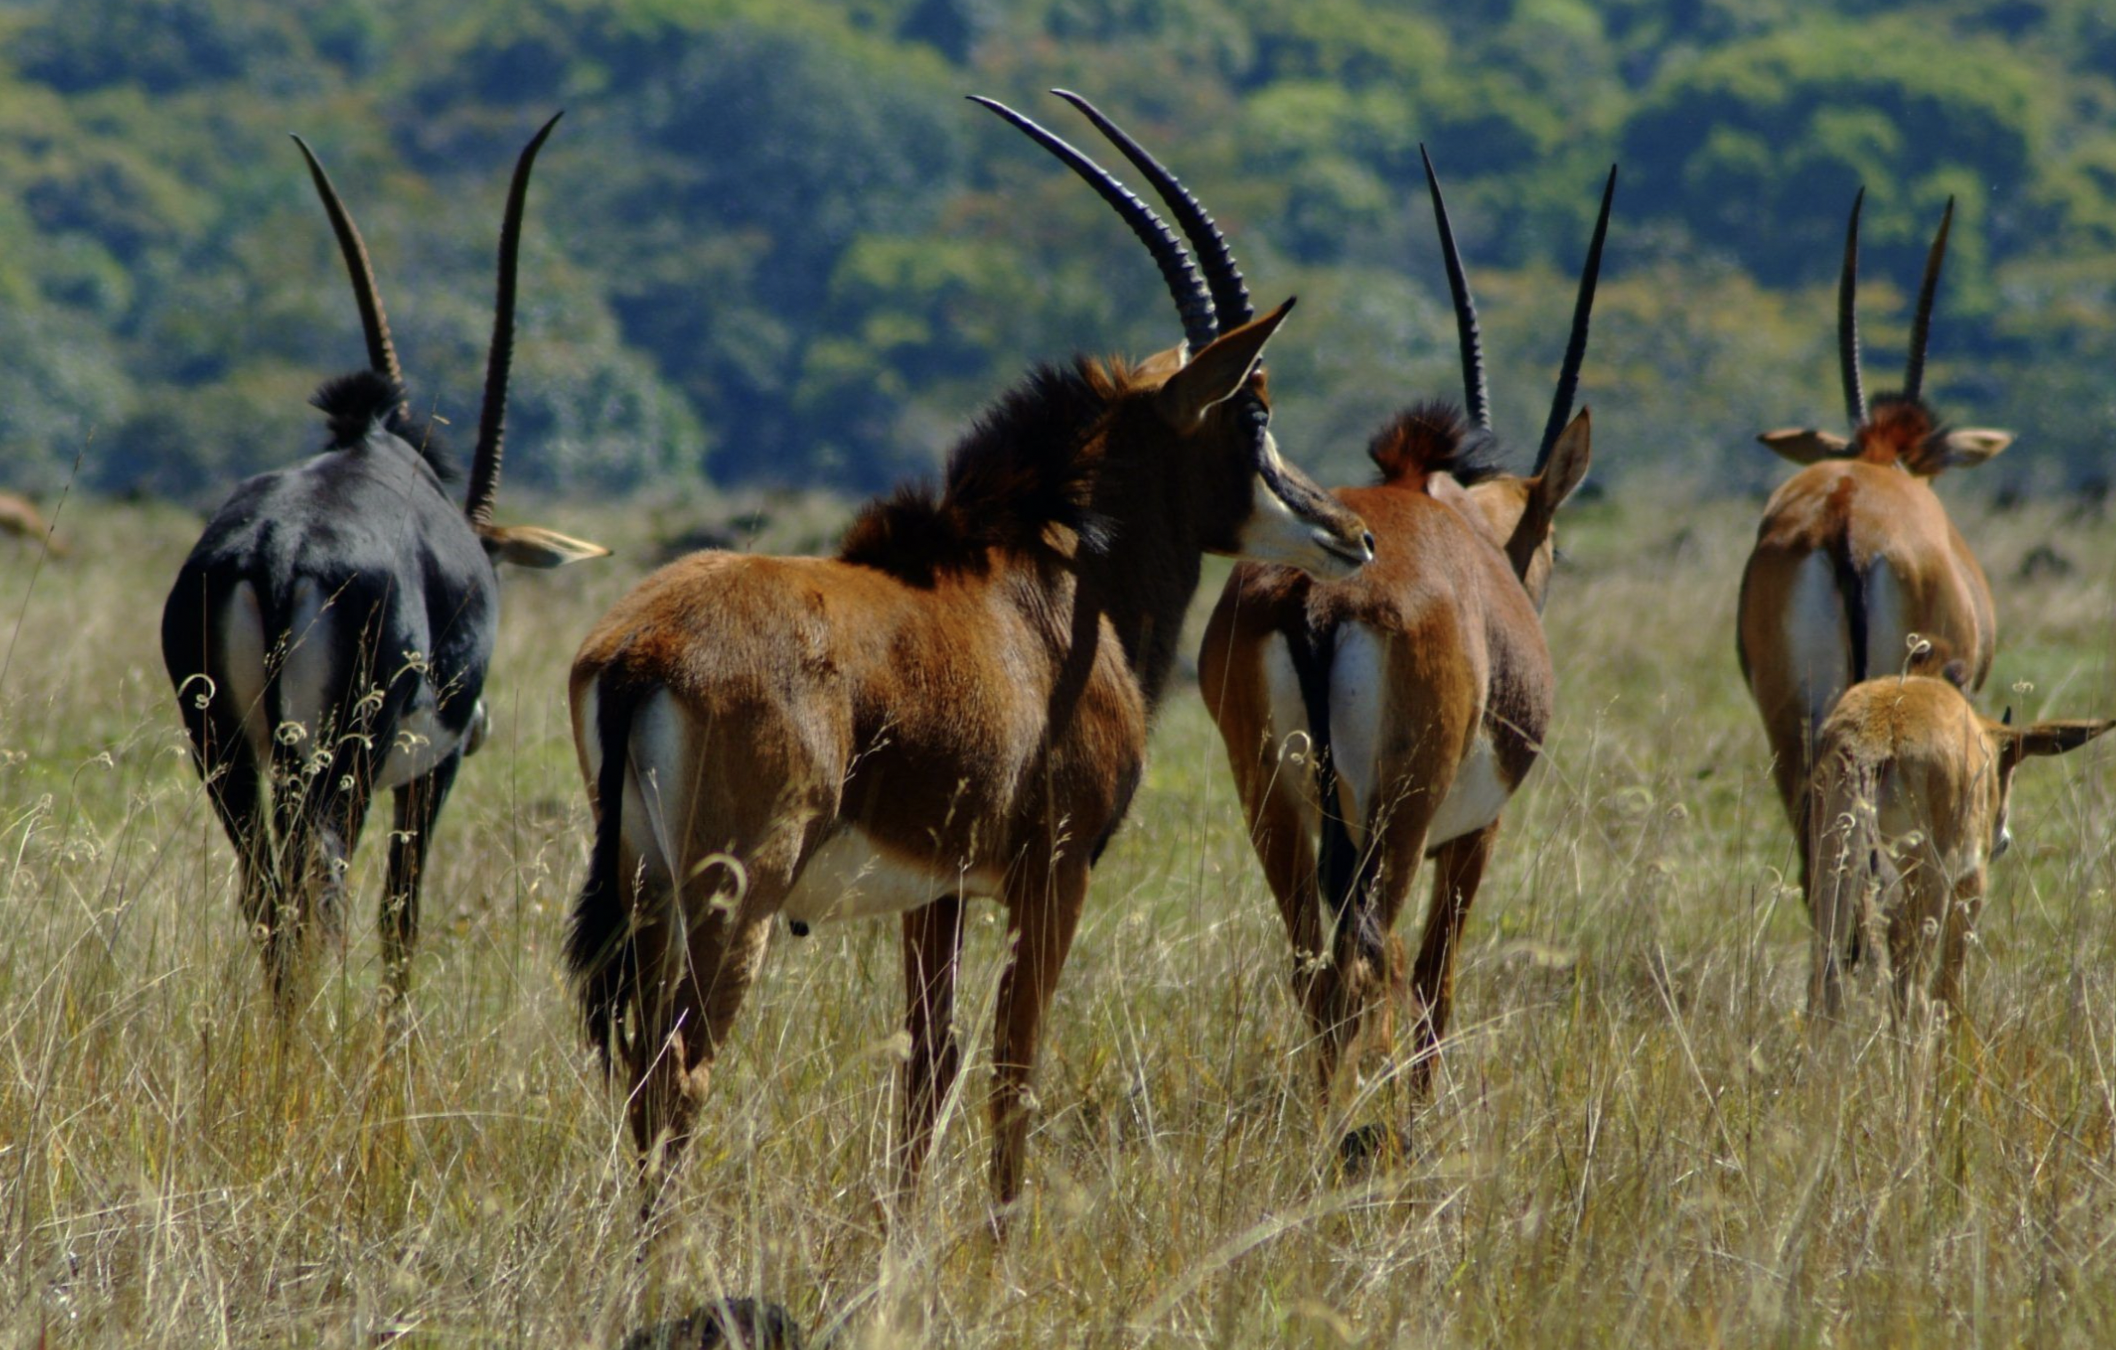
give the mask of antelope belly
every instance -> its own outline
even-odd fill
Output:
[[[1447,795],[1429,827],[1426,843],[1428,850],[1484,828],[1499,817],[1515,785],[1508,784],[1501,773],[1490,737],[1480,735],[1473,739],[1457,770]]]
[[[422,681],[413,705],[398,722],[390,750],[376,781],[377,789],[400,787],[430,772],[455,750],[469,728],[459,731],[442,724],[431,688]],[[479,712],[474,712],[471,725],[475,725]]]
[[[895,914],[915,909],[948,894],[990,894],[998,891],[997,878],[982,869],[960,869],[923,865],[878,847],[863,831],[847,828],[831,836],[810,857],[781,907],[788,920],[811,925],[828,920]]]

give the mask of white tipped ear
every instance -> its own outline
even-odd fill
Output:
[[[1806,465],[1830,458],[1841,457],[1850,446],[1849,438],[1814,429],[1780,429],[1758,435],[1758,441],[1792,463]]]
[[[1966,428],[1947,432],[1939,437],[1942,467],[1957,468],[1974,466],[1994,457],[2006,449],[2015,438],[2012,432],[1983,428]]]
[[[1591,418],[1589,409],[1583,407],[1559,436],[1541,474],[1537,478],[1535,491],[1541,510],[1551,514],[1575,492],[1588,473],[1591,456]]]
[[[611,551],[605,547],[535,526],[486,526],[479,529],[480,540],[494,562],[534,568],[554,568],[581,561],[608,556]]]
[[[1173,427],[1186,431],[1196,426],[1210,408],[1240,392],[1261,359],[1264,347],[1296,303],[1290,297],[1273,312],[1220,336],[1199,352],[1163,385],[1157,397],[1162,416]]]

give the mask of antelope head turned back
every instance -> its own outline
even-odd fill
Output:
[[[909,1040],[897,1153],[899,1186],[910,1190],[958,1063],[953,1006],[965,900],[990,895],[1004,903],[1012,947],[996,1016],[993,1183],[1002,1205],[1020,1190],[1031,1076],[1045,1016],[1086,897],[1090,870],[1128,810],[1204,553],[1229,553],[1346,577],[1372,556],[1363,522],[1280,457],[1261,357],[1292,303],[1256,317],[1224,239],[1173,177],[1077,96],[1073,99],[1167,197],[1199,253],[1108,172],[1026,116],[978,99],[1086,179],[1146,245],[1176,304],[1183,342],[1140,361],[1084,358],[1037,368],[985,412],[953,451],[939,486],[906,488],[863,509],[833,559],[694,554],[649,577],[599,621],[576,657],[571,684],[575,736],[597,823],[588,877],[573,911],[568,949],[590,1038],[627,1089],[630,1124],[642,1157],[672,1159],[691,1136],[712,1068],[781,913],[795,934],[837,917],[895,916],[902,925]]]

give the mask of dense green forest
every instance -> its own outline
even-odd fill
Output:
[[[1179,333],[1144,252],[1078,181],[961,95],[988,92],[1091,144],[1084,125],[1045,88],[1079,88],[1162,152],[1228,226],[1260,300],[1303,299],[1271,353],[1283,443],[1326,477],[1349,478],[1381,414],[1421,392],[1457,392],[1452,328],[1417,161],[1424,141],[1444,173],[1492,348],[1500,430],[1519,444],[1541,427],[1601,175],[1614,159],[1623,171],[1583,397],[1596,408],[1598,471],[1612,481],[1650,468],[1707,488],[1747,488],[1781,472],[1752,434],[1788,422],[1839,426],[1831,291],[1846,210],[1867,186],[1864,313],[1872,385],[1895,383],[1921,254],[1949,193],[1960,200],[1927,393],[1950,421],[2013,427],[2021,442],[1981,479],[2047,490],[2105,474],[2116,404],[2116,12],[2103,1],[1533,0],[1470,6],[1305,0],[475,0],[446,6],[397,0],[59,0],[0,8],[0,482],[47,492],[73,474],[94,490],[216,498],[235,475],[295,458],[322,432],[302,400],[321,378],[360,360],[359,324],[290,130],[317,146],[369,238],[417,400],[469,432],[491,299],[491,259],[508,166],[538,120],[566,108],[531,195],[509,482],[551,491],[620,492],[677,480],[871,488],[933,464],[973,410],[1037,358],[1164,347]]]

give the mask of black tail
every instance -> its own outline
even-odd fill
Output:
[[[635,1000],[638,987],[638,952],[630,917],[621,899],[620,847],[629,733],[638,695],[616,680],[600,681],[595,735],[603,753],[596,787],[600,811],[587,875],[571,914],[566,944],[567,963],[578,989],[586,1032],[608,1071],[612,1066],[613,1041],[622,1041],[626,1007]]]
[[[1831,540],[1830,551],[1837,587],[1845,609],[1851,658],[1848,684],[1856,684],[1868,679],[1868,616],[1866,608],[1865,580],[1852,556],[1849,534],[1841,531]]]

